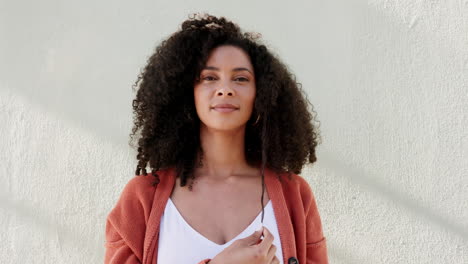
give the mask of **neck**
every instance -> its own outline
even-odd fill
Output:
[[[200,136],[201,146],[203,150],[203,154],[202,159],[203,167],[196,169],[196,174],[201,177],[210,178],[214,180],[227,180],[230,178],[249,174],[251,175],[254,169],[247,164],[245,156],[245,126],[236,130],[224,131],[209,129],[205,126],[201,125],[200,128]]]

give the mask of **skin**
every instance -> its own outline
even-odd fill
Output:
[[[259,176],[259,169],[251,167],[246,163],[244,145],[246,123],[250,119],[254,104],[256,91],[254,70],[249,57],[243,50],[234,46],[225,45],[218,47],[211,52],[205,67],[200,74],[200,81],[194,84],[194,94],[196,110],[201,121],[200,128],[200,137],[203,150],[203,168],[196,169],[195,173],[200,179],[215,182],[224,182],[235,181],[235,178],[248,176]],[[218,103],[231,103],[240,108],[232,112],[218,112],[211,108]],[[238,70],[235,68],[244,68]]]
[[[199,200],[197,208],[203,208],[203,205],[207,205],[206,213],[215,211],[222,212],[227,208],[244,208],[243,213],[235,210],[244,219],[247,215],[243,216],[246,210],[249,211],[248,216],[257,210],[251,201],[256,201],[260,183],[260,169],[251,167],[246,163],[244,144],[246,124],[251,116],[254,104],[256,91],[254,70],[248,55],[242,49],[227,45],[218,47],[212,51],[203,70],[200,75],[200,81],[194,85],[194,94],[196,110],[201,121],[200,128],[200,138],[203,151],[203,167],[195,169],[194,173],[197,175]],[[209,264],[248,264],[274,264],[279,262],[275,255],[276,251],[276,246],[272,244],[274,237],[265,226],[262,232],[257,232],[245,238],[237,240],[213,258]],[[232,112],[218,112],[211,108],[218,103],[231,103],[239,108]],[[215,220],[214,223],[226,223],[235,218],[234,216],[226,219]],[[172,197],[177,201],[181,192],[177,187]],[[207,204],[206,197],[213,197],[217,204]],[[196,195],[184,201],[197,201]],[[226,226],[218,226],[218,230],[226,230]],[[216,229],[215,224],[207,231]],[[265,201],[269,200],[267,193]],[[248,209],[248,205],[254,206]],[[264,236],[263,241],[260,235]],[[179,203],[181,208],[183,203]]]

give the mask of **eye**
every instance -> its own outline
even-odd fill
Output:
[[[203,80],[206,80],[208,78],[215,78],[211,76],[206,76],[208,77],[204,77]]]
[[[248,79],[243,77],[238,77],[240,78],[236,78],[236,80],[240,80],[238,79],[248,81]]]
[[[216,78],[211,76],[207,76],[203,78],[203,80],[212,81],[212,80],[216,80]],[[247,78],[243,77],[237,77],[239,78],[235,78],[235,80],[239,80],[241,81],[248,82],[249,80]]]

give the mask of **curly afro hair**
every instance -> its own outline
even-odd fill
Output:
[[[211,50],[221,45],[232,45],[243,49],[249,56],[254,69],[256,84],[256,96],[251,119],[246,123],[245,142],[246,162],[251,166],[262,166],[262,181],[265,166],[279,173],[287,172],[290,180],[291,173],[300,174],[303,166],[308,161],[313,164],[316,160],[315,149],[318,143],[318,127],[313,124],[313,117],[307,106],[312,107],[301,87],[287,68],[260,40],[260,34],[253,32],[242,32],[239,26],[223,17],[217,17],[206,14],[201,16],[195,13],[182,23],[181,29],[171,35],[157,46],[153,55],[148,58],[147,64],[141,72],[133,86],[133,92],[138,87],[136,97],[133,101],[134,123],[130,136],[132,142],[138,131],[137,161],[136,176],[147,175],[146,169],[148,164],[155,179],[153,186],[159,182],[157,171],[175,166],[177,175],[181,180],[181,186],[186,186],[188,178],[195,180],[193,169],[197,166],[201,166],[201,160],[197,160],[203,153],[200,142],[200,121],[195,108],[193,89],[206,62]],[[192,190],[192,180],[188,188]]]

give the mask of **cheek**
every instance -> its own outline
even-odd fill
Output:
[[[209,110],[209,102],[207,93],[205,91],[204,93],[202,89],[195,89],[194,92],[194,97],[196,110],[199,116],[200,116],[200,114],[205,112]]]
[[[195,105],[200,105],[203,97],[201,91],[200,87],[195,87],[194,90],[194,95]]]

